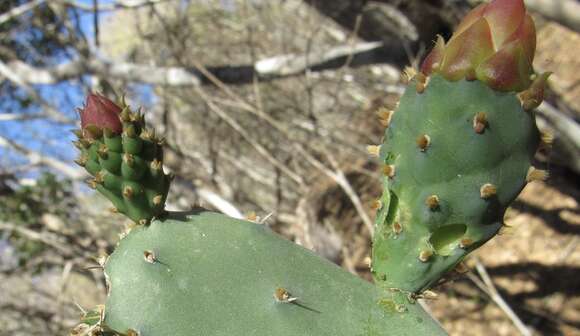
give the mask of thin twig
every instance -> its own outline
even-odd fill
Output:
[[[490,277],[485,267],[479,259],[475,257],[476,265],[476,269],[483,282],[483,284],[473,275],[469,277],[475,284],[489,296],[508,317],[519,331],[522,336],[531,336],[532,332],[528,328],[521,320],[503,298],[498,291]]]
[[[46,100],[42,98],[40,94],[16,72],[7,64],[0,60],[0,82],[3,76],[14,84],[21,87],[23,90],[43,108],[45,114],[56,122],[73,124],[73,120],[70,119],[65,116],[50,104]]]
[[[361,201],[356,192],[352,187],[352,186],[346,178],[343,171],[339,167],[332,155],[327,152],[325,153],[327,157],[334,169],[334,171],[330,169],[296,143],[295,147],[298,152],[304,156],[309,163],[331,178],[341,187],[353,204],[358,214],[369,231],[372,234],[374,230],[373,223],[367,214]]]
[[[43,243],[61,252],[66,255],[70,256],[75,254],[69,249],[65,248],[65,244],[49,238],[47,236],[24,227],[18,226],[8,223],[0,222],[0,230],[7,230],[15,232],[22,235],[31,240],[38,241]]]
[[[137,9],[141,7],[150,6],[163,3],[172,0],[120,0],[115,2],[105,4],[101,4],[98,9],[99,12],[109,11],[113,11],[121,9]],[[68,6],[84,11],[93,11],[94,7],[90,5],[75,1],[71,0],[57,0]]]
[[[281,55],[266,59],[259,60],[254,64],[247,64],[233,68],[229,66],[208,68],[197,61],[192,61],[195,67],[156,66],[120,61],[106,58],[96,53],[91,53],[85,57],[76,58],[68,62],[46,67],[34,66],[20,60],[14,59],[7,60],[5,64],[11,77],[1,72],[0,75],[12,79],[17,77],[19,81],[18,85],[53,84],[77,78],[83,75],[89,74],[96,75],[100,77],[167,86],[197,86],[210,83],[219,87],[231,96],[238,96],[235,92],[223,87],[223,82],[227,81],[231,84],[245,84],[252,83],[255,77],[259,77],[263,81],[269,81],[293,76],[302,75],[305,71],[320,72],[323,67],[316,67],[323,64],[329,64],[328,69],[340,67],[344,65],[331,65],[334,60],[382,49],[383,45],[377,42],[364,42],[352,46],[342,45],[330,48],[316,55],[310,63],[305,63],[304,58],[297,55]],[[254,70],[247,74],[238,70],[242,68],[251,68]]]
[[[205,101],[209,108],[237,132],[261,155],[269,162],[280,170],[295,182],[300,185],[304,184],[302,177],[291,170],[283,163],[277,159],[263,146],[253,139],[247,131],[234,119],[217,105],[212,102],[204,91],[200,88],[196,86],[196,90]]]
[[[34,151],[11,140],[0,136],[0,147],[4,147],[12,149],[20,154],[24,156],[29,160],[32,165],[38,164],[42,164],[57,170],[64,174],[66,176],[72,179],[79,179],[83,177],[84,173],[79,169],[70,165],[65,162],[45,155],[39,152]]]
[[[13,8],[4,13],[0,14],[0,25],[25,13],[44,3],[47,0],[35,0],[21,5]]]

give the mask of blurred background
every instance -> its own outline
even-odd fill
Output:
[[[146,118],[167,139],[166,168],[178,176],[170,191],[169,209],[187,209],[199,205],[239,217],[250,217],[368,280],[369,245],[374,215],[371,204],[381,192],[379,166],[365,151],[366,144],[379,144],[383,130],[375,115],[380,106],[394,107],[404,89],[402,72],[406,65],[417,66],[438,33],[448,39],[459,19],[479,1],[443,0],[55,0],[1,0],[0,5],[0,335],[67,335],[83,311],[105,301],[104,278],[94,258],[112,251],[127,220],[108,211],[109,203],[84,185],[85,173],[72,163],[77,154],[70,142],[78,122],[76,107],[82,107],[86,93],[97,91],[115,100],[124,96],[133,108],[143,107]],[[507,230],[472,256],[434,290],[439,297],[422,302],[452,335],[580,335],[580,179],[580,2],[573,0],[528,0],[527,4],[536,21],[538,37],[537,71],[554,71],[546,101],[536,112],[540,128],[554,133],[554,147],[541,149],[536,158],[538,165],[551,171],[548,181],[529,184],[506,215]]]

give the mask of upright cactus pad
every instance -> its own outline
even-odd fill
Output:
[[[480,6],[467,15],[447,45],[440,37],[434,49],[426,58],[420,71],[410,83],[396,111],[381,111],[381,120],[387,127],[380,152],[385,190],[381,198],[373,241],[372,271],[376,281],[389,288],[395,288],[412,295],[418,294],[435,283],[470,252],[494,236],[502,226],[504,213],[528,181],[546,175],[530,165],[541,140],[532,109],[542,101],[544,85],[548,75],[533,75],[531,66],[535,49],[535,28],[531,17],[527,14],[522,0],[496,0]]]
[[[412,82],[391,119],[380,154],[385,172],[385,191],[381,199],[382,207],[377,214],[377,228],[374,238],[372,266],[375,278],[391,287],[400,288],[410,292],[419,292],[429,286],[457,263],[468,253],[495,235],[501,226],[505,210],[525,185],[532,158],[539,142],[539,134],[532,114],[523,110],[520,101],[513,95],[494,91],[479,81],[466,81],[450,82],[438,75],[433,75],[422,94],[415,89],[416,81]]]
[[[164,206],[170,183],[170,176],[163,172],[162,164],[163,160],[162,141],[156,137],[153,130],[146,128],[143,114],[131,112],[129,106],[119,107],[106,98],[94,94],[89,96],[85,107],[80,110],[82,129],[74,133],[80,138],[74,144],[81,152],[77,163],[85,168],[93,177],[87,182],[92,188],[96,189],[105,196],[113,203],[115,210],[126,215],[138,224],[146,224],[153,218],[161,215],[164,211]]]

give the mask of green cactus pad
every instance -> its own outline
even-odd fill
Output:
[[[386,286],[418,294],[441,278],[444,273],[453,268],[467,254],[494,236],[502,226],[505,210],[525,186],[527,174],[540,139],[533,115],[523,110],[515,94],[495,92],[480,81],[449,82],[439,75],[432,75],[424,92],[419,93],[415,82],[411,82],[390,120],[381,149],[380,157],[388,173],[384,178],[384,191],[377,217],[373,248],[372,269],[375,279]]]
[[[163,156],[162,141],[155,136],[154,131],[147,129],[145,123],[143,115],[131,112],[126,105],[119,116],[124,130],[121,135],[114,134],[106,129],[102,131],[97,129],[90,132],[91,137],[83,135],[82,131],[76,132],[80,139],[75,144],[82,153],[76,162],[87,170],[93,177],[88,182],[89,186],[99,191],[113,203],[115,210],[126,215],[135,222],[141,224],[148,224],[151,219],[164,213],[164,206],[170,184],[170,176],[164,173],[162,169]]]
[[[233,335],[256,336],[292,336],[301,335],[324,336],[435,335],[445,335],[444,331],[416,304],[411,303],[397,292],[385,291],[345,271],[305,249],[277,236],[261,225],[205,211],[187,214],[170,213],[162,220],[154,220],[149,226],[137,226],[124,238],[106,263],[105,269],[110,286],[105,312],[105,325],[124,334],[129,329],[142,336],[170,335],[175,336],[228,336]]]

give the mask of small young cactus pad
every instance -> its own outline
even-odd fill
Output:
[[[446,271],[452,268],[468,253],[495,235],[501,226],[505,210],[526,184],[526,176],[539,141],[539,134],[532,114],[523,110],[520,102],[515,95],[494,91],[479,81],[464,81],[451,82],[438,75],[432,75],[424,93],[417,93],[412,82],[402,99],[386,132],[380,158],[382,163],[396,168],[396,176],[384,177],[387,188],[380,201],[384,205],[378,212],[373,249],[372,267],[376,278],[385,280],[388,286],[403,289],[410,292],[419,292],[438,280]],[[427,134],[429,141],[417,141],[417,137],[423,140]],[[485,113],[485,123],[480,117]],[[480,121],[486,126],[479,126]]]
[[[104,97],[96,94],[92,94],[88,96],[86,105],[80,110],[81,120],[81,129],[75,132],[79,139],[74,144],[81,152],[76,162],[87,170],[92,176],[88,183],[90,187],[97,190],[109,199],[114,205],[114,210],[124,214],[140,225],[149,223],[152,218],[157,217],[164,213],[164,206],[170,183],[170,176],[163,172],[162,164],[163,160],[162,141],[157,138],[154,131],[146,127],[143,114],[132,112],[129,107],[123,103],[121,107]]]

